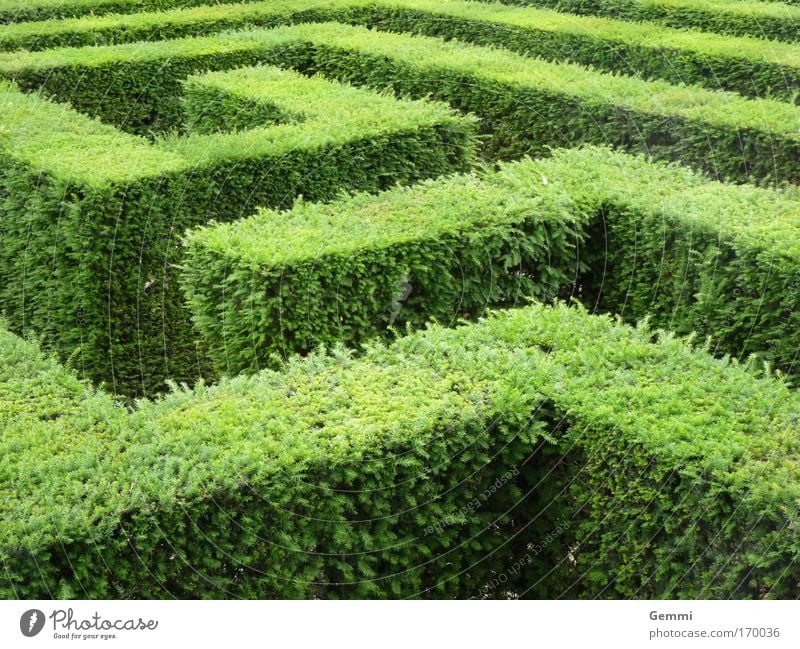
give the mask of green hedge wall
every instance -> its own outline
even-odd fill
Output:
[[[469,167],[475,155],[475,122],[439,104],[402,100],[278,69],[258,68],[233,74],[243,95],[269,96],[271,102],[301,120],[240,132],[165,138],[153,144],[6,85],[2,87],[2,112],[6,135],[0,142],[2,202],[0,265],[0,306],[16,330],[31,329],[66,356],[81,350],[74,363],[86,376],[107,382],[110,389],[133,396],[163,387],[164,379],[189,380],[204,375],[209,368],[205,354],[197,344],[176,280],[182,254],[181,237],[186,228],[212,220],[229,221],[252,213],[257,206],[289,206],[300,193],[310,200],[328,200],[343,191],[374,191]]]
[[[571,13],[605,16],[632,21],[651,21],[679,28],[688,28],[731,35],[794,41],[800,39],[800,7],[794,7],[782,2],[773,2],[729,0],[499,0],[507,4],[550,7]]]
[[[182,114],[178,98],[181,80],[197,69],[214,69],[263,61],[419,97],[431,96],[481,116],[487,137],[485,152],[490,158],[518,158],[525,154],[541,155],[554,146],[573,146],[579,143],[609,144],[633,151],[646,151],[660,159],[678,160],[728,180],[776,183],[800,181],[796,160],[800,154],[800,138],[796,126],[800,117],[798,107],[770,100],[751,100],[727,93],[600,73],[574,64],[550,63],[497,49],[444,42],[438,39],[370,31],[366,28],[324,23],[237,32],[213,37],[182,39],[171,41],[0,55],[0,77],[12,78],[25,89],[40,89],[93,115],[136,132],[148,132],[160,127],[175,126]]]
[[[437,328],[399,340],[389,348],[373,347],[357,361],[342,353],[293,361],[280,373],[269,370],[143,404],[129,417],[127,430],[117,431],[119,412],[107,399],[92,404],[69,376],[17,372],[2,379],[2,444],[9,466],[32,468],[1,476],[7,497],[0,501],[0,554],[6,567],[0,585],[2,597],[464,597],[507,596],[485,588],[499,575],[515,574],[508,586],[522,596],[796,598],[800,592],[798,562],[798,396],[780,383],[645,328],[632,329],[575,308],[530,306],[460,329]],[[50,407],[51,416],[27,429],[24,413],[32,400]],[[59,434],[90,413],[93,425],[67,444]],[[528,547],[546,537],[552,541],[536,557]],[[49,440],[64,444],[63,453],[52,454]]]
[[[377,196],[363,194],[326,204],[301,203],[289,212],[263,211],[251,218],[195,231],[187,237],[182,282],[193,318],[218,369],[231,375],[263,368],[292,353],[307,352],[316,346],[343,343],[351,347],[394,328],[418,327],[433,318],[442,324],[479,316],[489,306],[509,306],[525,302],[528,297],[551,298],[585,269],[577,257],[586,219],[579,220],[578,197],[546,193],[538,166],[530,162],[508,166],[484,177],[458,176],[393,190]],[[211,112],[225,120],[225,108]]]
[[[793,182],[800,179],[795,161],[800,153],[800,139],[796,127],[800,113],[796,107],[774,101],[745,99],[736,95],[600,73],[573,64],[553,63],[529,59],[503,50],[452,43],[426,37],[379,33],[342,24],[284,26],[267,32],[239,32],[257,43],[267,38],[284,40],[298,61],[292,64],[302,69],[377,88],[388,88],[415,96],[431,96],[481,116],[489,139],[485,152],[492,158],[517,158],[526,154],[541,155],[554,146],[573,146],[579,143],[609,144],[632,151],[646,151],[659,159],[678,160],[721,178],[738,181]]]
[[[584,261],[591,269],[576,285],[587,305],[620,314],[632,322],[649,316],[653,325],[686,334],[711,338],[714,351],[745,358],[753,353],[795,379],[800,369],[800,195],[796,189],[771,190],[745,185],[733,186],[708,180],[681,167],[648,163],[645,159],[591,148],[556,153],[551,159],[541,161],[537,171],[548,178],[547,190],[590,207],[593,212],[576,215],[586,223]]]
[[[311,21],[333,20],[458,39],[485,45],[498,45],[529,55],[554,60],[564,59],[611,71],[735,91],[748,96],[767,96],[793,102],[800,87],[800,45],[683,31],[657,26],[560,13],[552,10],[453,0],[327,0],[273,0],[246,4],[216,5],[138,14],[102,16],[18,24],[6,27],[0,34],[0,49],[43,49],[62,46],[97,45],[149,39],[156,40],[208,34],[239,26],[270,26]]]
[[[89,14],[98,15],[113,13],[124,14],[168,8],[220,4],[228,2],[230,0],[0,0],[0,23],[11,23],[38,20],[47,20],[68,17],[76,17]],[[235,0],[239,3],[245,3],[252,0]]]
[[[697,84],[716,90],[727,90],[753,97],[770,97],[781,100],[796,101],[800,87],[798,45],[680,30],[645,23],[631,23],[599,17],[578,16],[530,7],[511,7],[491,3],[431,0],[383,0],[373,3],[376,7],[368,23],[382,29],[453,38],[481,45],[496,45],[527,55],[556,61],[564,60],[593,66],[597,69],[678,83]]]
[[[649,316],[655,326],[711,338],[715,351],[745,358],[753,353],[794,378],[800,370],[800,196],[796,190],[779,191],[717,183],[677,166],[666,166],[606,149],[557,150],[551,158],[504,165],[499,172],[432,181],[411,189],[399,189],[377,196],[362,195],[325,205],[302,204],[287,212],[266,211],[232,224],[213,225],[193,231],[186,238],[187,254],[181,281],[196,324],[219,370],[229,373],[258,370],[289,354],[339,342],[351,346],[409,324],[416,326],[433,318],[442,324],[479,315],[488,306],[509,306],[532,296],[542,299],[566,292],[580,297],[588,306],[618,313],[632,321]]]
[[[349,15],[348,7],[368,4],[370,0],[251,0],[250,2],[225,4],[206,2],[197,6],[139,13],[101,15],[93,14],[78,18],[52,19],[6,25],[0,32],[0,49],[7,50],[21,49],[40,50],[55,47],[70,47],[131,42],[142,40],[163,40],[188,36],[202,36],[236,27],[251,26],[267,26],[316,20],[332,20]]]

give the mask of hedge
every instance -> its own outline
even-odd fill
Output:
[[[678,28],[687,28],[732,35],[792,41],[800,40],[800,7],[795,7],[783,2],[773,2],[730,0],[499,0],[507,4],[551,7],[570,13],[604,16],[632,21],[650,21]]]
[[[100,15],[112,13],[123,14],[177,7],[191,7],[202,5],[223,4],[229,0],[0,0],[0,23],[10,23],[39,20],[48,20],[69,17],[77,17],[89,14]],[[248,2],[252,0],[236,0],[240,3]]]
[[[556,189],[563,178],[567,195],[587,193],[586,184],[593,184],[602,202],[598,218],[585,247],[597,254],[597,260],[585,260],[594,267],[583,283],[584,294],[599,308],[621,314],[630,321],[649,315],[653,325],[685,334],[695,333],[711,338],[716,353],[729,353],[741,358],[753,354],[796,379],[800,370],[800,193],[794,188],[782,191],[701,181],[684,171],[653,166],[579,151],[560,160],[561,170],[550,169],[551,187]]]
[[[78,389],[58,400],[70,378],[46,377],[35,387],[20,373],[4,378],[2,393],[14,407],[34,398],[52,409],[32,430],[21,417],[6,417],[1,438],[4,462],[0,552],[4,567],[0,595],[7,598],[210,597],[482,597],[495,576],[521,565],[509,587],[523,597],[796,598],[800,592],[798,561],[798,396],[779,382],[642,327],[633,329],[575,308],[532,306],[457,329],[433,328],[353,359],[343,352],[291,361],[281,373],[269,370],[139,405],[124,431],[116,431],[118,413],[109,402],[86,403]],[[87,412],[95,425],[67,445],[57,434]],[[519,555],[547,534],[553,539],[540,554],[520,564]],[[49,450],[52,439],[65,445],[58,455]]]
[[[444,179],[375,196],[361,195],[322,205],[304,203],[287,212],[268,210],[232,224],[213,224],[188,233],[181,282],[196,325],[219,371],[233,374],[273,365],[284,356],[339,342],[355,348],[366,339],[432,320],[444,323],[480,315],[488,307],[509,306],[531,296],[544,300],[560,293],[579,294],[587,306],[621,314],[631,321],[650,316],[653,325],[712,338],[715,351],[746,358],[752,353],[794,378],[800,369],[800,194],[795,190],[778,191],[716,183],[680,167],[660,164],[604,149],[557,151],[551,158],[503,165],[501,172]]]
[[[795,187],[781,191],[712,182],[682,167],[648,163],[645,158],[591,148],[561,152],[530,170],[532,179],[538,173],[549,179],[545,190],[582,207],[574,216],[586,224],[583,261],[591,268],[575,285],[586,305],[620,314],[632,322],[649,316],[652,324],[684,335],[693,333],[711,339],[714,351],[746,359],[752,353],[795,379],[800,369],[800,195]]]
[[[219,36],[212,38],[190,38],[148,43],[135,43],[110,46],[53,49],[29,53],[20,51],[0,55],[0,77],[13,81],[25,92],[40,91],[56,100],[69,103],[77,110],[135,134],[151,136],[181,129],[185,121],[181,100],[183,80],[197,71],[222,70],[260,63],[259,48],[243,42]]]
[[[793,182],[800,180],[796,163],[800,152],[800,109],[781,102],[745,99],[733,94],[599,73],[574,64],[553,63],[527,58],[502,50],[441,41],[433,38],[372,32],[359,27],[331,24],[280,27],[269,31],[238,32],[236,37],[262,43],[283,41],[285,50],[271,60],[292,60],[293,67],[376,88],[388,88],[415,96],[431,96],[483,117],[488,140],[485,151],[490,158],[518,158],[525,154],[540,155],[555,146],[573,146],[580,143],[607,144],[637,152],[646,151],[658,159],[677,160],[722,178],[738,181]]]
[[[1,191],[0,307],[16,330],[31,330],[65,356],[76,352],[75,365],[83,374],[127,395],[148,393],[163,386],[164,379],[190,380],[207,373],[208,361],[197,343],[176,280],[182,249],[180,238],[186,228],[210,220],[229,221],[251,213],[258,206],[289,206],[299,193],[311,200],[331,199],[342,191],[374,191],[469,167],[474,155],[474,122],[439,104],[408,101],[268,67],[231,73],[239,82],[239,92],[256,100],[267,94],[272,105],[297,118],[268,128],[161,139],[154,144],[7,85],[0,89],[5,137],[0,141]]]
[[[21,49],[38,50],[56,47],[70,47],[131,42],[142,40],[162,40],[190,36],[202,36],[235,27],[252,26],[267,26],[315,20],[331,20],[348,15],[347,7],[369,4],[370,0],[337,0],[322,2],[318,0],[251,0],[243,3],[223,4],[206,2],[198,6],[140,13],[95,15],[57,20],[51,19],[7,25],[0,32],[0,49],[7,50]]]
[[[174,395],[156,404],[141,404],[119,431],[120,412],[107,397],[87,399],[88,390],[66,373],[34,374],[35,384],[19,370],[1,378],[0,399],[3,498],[0,502],[0,597],[104,598],[109,597],[287,597],[398,596],[429,588],[435,593],[468,593],[489,577],[490,567],[479,563],[503,544],[503,536],[483,530],[523,495],[511,482],[525,458],[522,449],[533,448],[542,425],[534,423],[524,431],[486,433],[488,410],[511,410],[512,403],[491,405],[493,386],[519,372],[503,354],[483,353],[489,371],[418,367],[415,359],[376,349],[375,358],[354,363],[345,356],[317,357],[293,364],[283,373],[271,372]],[[486,510],[442,533],[422,535],[467,496],[479,497],[500,479],[507,487],[485,501]],[[502,436],[517,445],[498,455]],[[49,415],[37,421],[38,410]],[[5,350],[0,334],[0,359]]]
[[[517,158],[525,154],[540,155],[553,146],[570,146],[580,143],[610,144],[633,151],[646,150],[657,158],[682,161],[721,178],[776,183],[800,181],[796,160],[800,154],[800,109],[772,100],[748,100],[734,94],[600,73],[574,64],[551,63],[501,50],[421,37],[370,31],[366,28],[324,23],[235,32],[212,37],[168,41],[0,55],[0,76],[15,80],[24,89],[40,88],[57,98],[134,132],[147,132],[178,124],[181,118],[179,82],[198,68],[216,69],[263,61],[419,97],[431,96],[483,117],[483,129],[489,136],[484,152],[491,158]]]
[[[458,39],[481,45],[496,45],[527,55],[552,60],[564,60],[593,66],[598,69],[677,83],[697,84],[716,90],[727,90],[753,97],[768,97],[796,102],[800,87],[798,45],[680,30],[644,23],[631,23],[599,17],[588,17],[529,7],[512,7],[491,3],[431,0],[383,0],[372,3],[376,8],[369,24],[385,29]]]
[[[532,297],[551,298],[586,268],[578,260],[577,249],[585,228],[570,197],[549,201],[536,165],[528,161],[482,177],[458,176],[391,190],[378,196],[363,194],[326,204],[300,203],[290,211],[264,210],[251,218],[192,231],[187,237],[181,282],[196,326],[218,369],[230,375],[274,365],[291,353],[305,353],[318,346],[342,343],[352,347],[373,337],[410,326],[417,327],[432,319],[445,324],[482,314],[488,306],[511,306]],[[210,111],[225,120],[226,109]]]
[[[793,101],[800,86],[800,47],[790,44],[675,30],[670,28],[560,13],[552,10],[448,0],[329,0],[321,4],[318,0],[276,0],[246,4],[216,5],[157,12],[26,23],[8,26],[0,34],[0,49],[46,49],[50,47],[109,44],[147,39],[156,40],[208,34],[239,26],[273,26],[283,23],[331,20],[460,39],[484,45],[499,45],[525,54],[553,60],[566,59],[612,71],[664,79],[674,83],[693,83],[753,96],[764,96]]]
[[[49,589],[47,584],[26,565],[17,572],[12,563],[27,555],[25,561],[38,563],[50,584],[57,583],[58,548],[55,556],[39,550],[43,541],[57,548],[59,534],[72,524],[73,538],[97,535],[98,541],[104,534],[103,519],[108,514],[114,495],[122,492],[112,473],[105,471],[108,458],[104,451],[111,444],[124,445],[133,437],[128,413],[107,394],[95,391],[49,357],[42,354],[34,342],[24,340],[10,333],[0,320],[0,513],[0,565],[0,598],[9,599],[27,592],[37,592],[44,598],[69,596],[69,591]],[[62,583],[86,578],[77,561],[74,572],[68,568]],[[36,510],[24,511],[37,500]],[[64,534],[62,539],[69,544],[69,538]],[[25,583],[14,583],[23,578]]]

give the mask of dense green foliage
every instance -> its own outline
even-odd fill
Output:
[[[176,265],[182,257],[181,236],[186,228],[212,220],[229,221],[251,213],[259,206],[287,207],[300,193],[311,201],[332,198],[342,191],[374,191],[469,167],[474,156],[474,121],[455,115],[447,106],[403,100],[277,69],[259,68],[230,74],[239,80],[239,92],[257,98],[267,94],[270,102],[298,119],[263,128],[237,132],[171,137],[151,143],[7,85],[1,89],[4,136],[0,141],[3,245],[0,249],[0,306],[16,329],[30,328],[66,356],[81,348],[75,365],[91,379],[106,381],[111,390],[137,395],[163,387],[165,378],[188,380],[203,375],[209,366],[202,348],[198,346],[176,282]]]
[[[155,40],[213,33],[239,26],[273,26],[283,23],[331,20],[371,25],[386,29],[457,38],[485,45],[500,45],[527,55],[554,60],[564,59],[613,71],[676,82],[695,83],[748,95],[794,100],[800,85],[800,45],[681,31],[656,25],[634,24],[610,19],[560,13],[552,10],[453,0],[274,0],[240,4],[215,5],[137,14],[93,16],[76,19],[15,24],[0,30],[0,49],[43,49],[60,46],[98,45],[148,39]]]
[[[596,256],[582,289],[587,301],[636,321],[648,314],[653,325],[685,334],[695,333],[711,339],[715,351],[744,358],[753,353],[795,379],[800,373],[800,194],[795,188],[779,191],[709,182],[678,167],[664,169],[632,160],[578,152],[562,156],[560,171],[550,167],[551,188],[579,197],[594,188],[601,203],[592,232],[585,236],[591,241],[585,246]]]
[[[97,45],[207,35],[230,28],[246,26],[266,26],[315,20],[330,20],[344,18],[350,14],[344,7],[367,5],[371,0],[252,0],[232,3],[205,3],[200,6],[125,14],[88,15],[83,17],[15,23],[0,28],[0,49],[10,50],[17,49],[39,50],[55,47],[72,47],[84,45]]]
[[[68,101],[91,114],[136,132],[177,124],[180,113],[180,81],[196,69],[215,69],[263,61],[419,97],[431,96],[481,116],[487,136],[486,153],[489,157],[512,158],[545,153],[551,146],[571,146],[583,142],[614,145],[632,151],[646,151],[660,159],[679,160],[720,177],[738,181],[783,182],[800,180],[797,160],[800,155],[800,109],[782,102],[745,99],[737,95],[601,73],[578,65],[534,60],[500,49],[473,46],[426,37],[374,32],[362,27],[323,23],[238,32],[213,37],[0,55],[0,75],[17,81],[23,89],[41,88],[61,101]]]
[[[800,166],[800,5],[739,0],[238,0],[0,0],[0,565],[0,598],[407,598],[800,598],[800,394],[800,201]],[[473,172],[479,147],[488,165]]]
[[[488,306],[523,305],[528,297],[552,297],[586,268],[578,264],[577,249],[585,223],[575,220],[576,206],[561,195],[545,193],[535,164],[511,165],[487,177],[461,176],[418,184],[411,189],[399,188],[377,196],[361,194],[325,205],[302,203],[289,212],[264,211],[249,219],[203,229],[189,235],[182,279],[194,320],[218,368],[231,375],[267,367],[273,354],[279,357],[338,342],[352,346],[394,328],[417,327],[433,318],[444,324],[481,315]],[[225,109],[210,112],[225,119]]]
[[[698,84],[714,89],[730,90],[749,96],[795,101],[800,87],[800,46],[788,43],[767,42],[753,38],[741,38],[667,28],[657,25],[627,22],[599,17],[586,17],[527,7],[511,7],[491,3],[431,0],[382,0],[375,3],[374,16],[367,22],[381,28],[458,39],[482,45],[500,46],[529,56],[591,65],[598,69],[679,83]]]
[[[651,21],[679,28],[688,28],[733,35],[791,41],[800,40],[800,7],[794,7],[784,2],[765,2],[758,0],[499,0],[508,4],[550,7],[573,13],[613,17],[631,21]]]
[[[344,354],[293,361],[280,374],[270,370],[141,405],[122,427],[122,414],[104,397],[87,398],[87,390],[20,343],[0,334],[0,353],[21,356],[14,373],[0,376],[3,457],[5,462],[0,549],[4,566],[0,595],[22,597],[289,597],[484,596],[493,575],[507,571],[519,553],[555,528],[563,531],[518,574],[517,593],[537,596],[798,597],[798,453],[797,422],[800,400],[780,383],[690,348],[674,338],[619,325],[575,308],[532,306],[454,330],[438,328],[400,340],[389,348],[373,347],[358,361]],[[69,442],[59,433],[80,428]]]
[[[177,7],[193,7],[199,5],[223,4],[228,0],[0,0],[0,23],[13,23],[17,22],[82,16],[88,14],[99,15],[111,13],[118,13],[123,14]],[[241,3],[249,0],[236,0]]]
[[[552,297],[561,291],[579,291],[584,302],[635,320],[648,316],[656,326],[710,337],[717,351],[745,358],[753,352],[788,374],[798,374],[800,341],[800,193],[714,183],[681,167],[652,164],[642,158],[590,148],[556,152],[551,158],[505,165],[500,172],[444,179],[375,196],[362,195],[325,205],[302,204],[287,212],[265,211],[236,223],[206,227],[189,234],[182,282],[196,323],[218,367],[229,374],[260,369],[279,357],[338,341],[353,346],[370,337],[387,334],[390,326],[417,325],[431,319],[444,323],[481,314],[487,306],[509,306],[530,297]]]
[[[237,36],[259,42],[283,40],[299,68],[358,83],[417,96],[431,96],[481,116],[489,138],[486,151],[491,157],[514,158],[526,154],[539,155],[554,146],[573,146],[581,142],[612,145],[669,160],[680,160],[724,179],[786,182],[800,179],[796,162],[800,153],[800,138],[796,126],[800,121],[800,109],[781,102],[745,99],[733,94],[599,73],[578,65],[532,60],[504,50],[441,41],[426,37],[381,33],[335,24],[284,26],[270,31],[240,32]]]

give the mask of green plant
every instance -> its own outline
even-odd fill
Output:
[[[142,404],[128,418],[104,396],[93,401],[87,388],[15,339],[0,333],[0,355],[17,354],[14,373],[0,376],[1,455],[13,470],[2,474],[0,554],[5,566],[0,588],[3,597],[465,597],[486,594],[482,587],[552,529],[562,530],[509,586],[517,596],[797,598],[798,449],[798,396],[780,382],[644,327],[633,329],[575,308],[534,305],[453,330],[437,327],[401,339],[389,347],[372,345],[360,360],[341,352],[291,361],[281,373],[268,370]]]
[[[178,287],[176,266],[182,258],[181,236],[186,228],[212,220],[229,221],[252,212],[258,206],[288,206],[299,193],[311,200],[331,199],[342,191],[377,190],[468,167],[474,158],[474,122],[434,103],[413,102],[269,67],[232,72],[242,96],[268,96],[271,104],[297,117],[289,122],[241,131],[166,137],[152,143],[5,84],[0,91],[6,136],[0,141],[3,245],[0,251],[0,304],[15,329],[29,327],[66,357],[80,349],[75,365],[86,375],[116,391],[136,395],[163,388],[165,379],[192,380],[211,370],[203,349],[197,345]]]
[[[793,41],[797,40],[800,33],[800,8],[789,6],[783,2],[775,2],[728,0],[499,0],[503,3],[551,7],[564,11],[580,14],[607,16],[632,21],[651,21],[679,28],[688,28],[733,35]]]

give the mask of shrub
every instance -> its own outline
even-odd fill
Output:
[[[395,31],[407,31],[505,47],[524,54],[552,60],[565,59],[606,70],[663,79],[676,83],[693,83],[753,96],[767,96],[793,101],[800,86],[800,48],[793,44],[686,31],[639,23],[635,24],[604,18],[570,15],[551,10],[462,1],[418,0],[301,0],[275,0],[242,4],[214,5],[139,14],[91,16],[75,19],[8,25],[0,34],[0,49],[42,49],[61,46],[93,45],[205,35],[239,26],[275,26],[280,24],[330,20],[365,24]]]
[[[657,158],[680,161],[723,178],[739,181],[782,182],[798,180],[796,160],[800,143],[795,126],[800,115],[797,108],[781,102],[745,99],[736,95],[600,73],[573,64],[553,63],[525,58],[507,51],[439,41],[431,38],[371,32],[358,27],[326,24],[282,27],[266,32],[239,32],[238,37],[259,42],[282,40],[290,55],[279,53],[276,60],[291,60],[294,67],[377,88],[388,88],[415,96],[431,96],[481,116],[489,139],[485,153],[492,158],[516,158],[525,154],[542,155],[555,146],[573,146],[579,143],[609,144],[632,151],[646,151]]]
[[[89,14],[98,15],[113,13],[127,14],[141,11],[177,7],[191,7],[199,5],[208,5],[227,2],[227,0],[0,0],[0,23],[10,23],[35,20],[46,20],[65,17],[76,17]],[[237,0],[237,2],[248,2],[252,0]]]
[[[720,177],[738,181],[789,182],[800,180],[795,162],[800,154],[800,137],[795,126],[800,118],[798,107],[770,100],[748,100],[736,95],[600,73],[574,64],[550,63],[497,49],[442,42],[431,38],[373,32],[364,28],[326,23],[237,32],[213,37],[182,39],[171,41],[0,55],[0,75],[17,81],[23,89],[40,89],[89,113],[138,133],[176,125],[180,119],[179,85],[193,70],[223,68],[258,61],[320,73],[344,80],[422,97],[431,96],[483,117],[488,140],[485,153],[492,158],[517,158],[524,154],[541,155],[554,146],[572,146],[578,143],[610,144],[633,151],[647,151],[660,159],[679,160]]]
[[[171,2],[177,8],[137,13],[93,14],[58,20],[50,19],[6,25],[0,33],[0,49],[9,50],[21,49],[40,50],[55,47],[70,47],[131,42],[142,40],[163,40],[189,36],[202,36],[236,27],[251,26],[269,27],[281,24],[319,20],[331,20],[348,15],[346,7],[363,5],[373,0],[337,0],[321,3],[317,0],[247,0],[234,3],[204,2],[196,6]]]
[[[274,105],[300,118],[288,123],[238,132],[166,138],[152,143],[10,87],[2,87],[3,120],[7,133],[0,143],[3,247],[0,251],[0,304],[15,329],[30,328],[65,356],[81,349],[75,364],[85,375],[125,394],[144,394],[163,386],[164,379],[189,380],[204,375],[209,368],[203,349],[198,347],[175,279],[182,252],[180,238],[186,228],[209,220],[228,221],[253,212],[256,206],[288,206],[299,193],[311,200],[331,199],[341,191],[378,190],[469,167],[474,151],[474,123],[441,105],[401,100],[286,71],[261,68],[235,73],[241,95],[268,96]]]
[[[580,295],[586,304],[635,320],[650,317],[654,326],[711,337],[715,351],[743,357],[753,354],[795,377],[800,346],[800,197],[796,190],[773,190],[716,183],[684,168],[652,163],[643,158],[590,147],[556,152],[550,159],[505,164],[500,172],[450,178],[374,196],[363,195],[325,205],[301,204],[289,212],[266,211],[233,224],[211,226],[189,233],[182,281],[195,322],[218,367],[225,372],[252,371],[268,364],[273,353],[282,356],[337,342],[352,346],[406,324],[415,326],[432,319],[446,324],[460,317],[476,318],[487,306],[509,306],[529,297],[545,298],[568,291]]]
[[[679,28],[688,28],[739,36],[750,36],[790,41],[798,40],[800,32],[800,8],[789,6],[783,2],[742,1],[734,0],[500,0],[504,3],[550,7],[573,13],[606,16],[632,21],[651,21]]]
[[[532,297],[552,297],[585,268],[578,262],[577,250],[587,220],[577,207],[580,196],[546,193],[539,166],[528,161],[482,177],[459,176],[392,190],[376,197],[362,194],[323,205],[302,203],[287,213],[268,210],[236,223],[211,226],[189,234],[182,281],[195,324],[219,369],[232,375],[269,366],[271,355],[283,356],[338,342],[353,346],[395,328],[418,327],[432,318],[442,323],[477,317],[489,306],[511,306]],[[214,106],[210,113],[226,121],[229,110]],[[234,108],[233,115],[247,114]]]
[[[599,17],[574,15],[530,7],[512,7],[480,2],[444,2],[433,0],[383,0],[371,3],[374,8],[368,23],[384,30],[406,31],[507,48],[525,55],[555,61],[562,60],[589,65],[602,70],[677,83],[698,84],[716,90],[729,90],[748,96],[795,101],[800,87],[798,45],[673,29],[657,25],[627,22]]]
[[[40,461],[32,474],[15,471],[13,489],[7,476],[0,530],[0,554],[6,567],[0,593],[6,597],[320,597],[481,596],[493,576],[522,564],[511,587],[520,595],[616,597],[797,597],[798,439],[796,434],[800,400],[781,383],[642,327],[635,330],[576,308],[532,306],[457,329],[436,328],[398,340],[390,347],[373,346],[357,361],[342,353],[293,361],[280,373],[269,370],[143,404],[130,416],[128,433],[112,431],[116,411],[109,405],[95,406],[95,428],[54,456],[46,441],[70,421],[70,414],[41,421],[33,435],[11,418],[0,441],[10,467],[38,452]],[[520,564],[516,554],[555,529],[562,530],[533,561]],[[33,392],[19,373],[10,378],[12,394]],[[83,493],[103,494],[103,506],[80,498]]]

